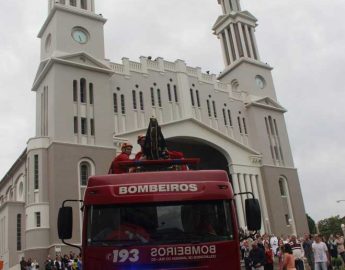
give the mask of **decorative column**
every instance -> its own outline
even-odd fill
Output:
[[[260,58],[259,54],[256,40],[255,36],[254,29],[253,27],[250,27],[250,32],[252,39],[250,40],[252,40],[254,44],[253,44],[256,56],[257,56],[257,60],[260,60]]]
[[[244,38],[244,34],[246,33],[243,33],[242,24],[243,23],[238,22],[237,25],[240,37],[240,42],[241,42],[244,55],[244,57],[248,57],[248,54],[245,41]]]
[[[234,62],[233,56],[232,54],[232,50],[231,41],[229,36],[228,29],[223,30],[225,31],[225,35],[228,49],[229,52],[230,64]]]
[[[244,176],[246,188],[247,193],[248,192],[253,192],[251,182],[250,176],[249,174],[245,174]],[[251,198],[251,196],[246,196],[249,198]]]
[[[254,46],[251,41],[249,29],[248,25],[245,25],[245,32],[244,34],[246,35],[248,43],[249,50],[251,57],[251,58],[255,58],[254,55],[253,46],[254,48]]]
[[[239,57],[239,52],[237,44],[235,31],[234,28],[234,24],[230,24],[230,27],[231,37],[233,41],[235,51],[236,59],[240,58]]]
[[[240,189],[241,192],[246,192],[246,188],[245,185],[244,178],[243,174],[238,174],[238,177]],[[242,207],[244,211],[245,214],[245,200],[247,197],[247,195],[242,195],[241,197]],[[246,217],[244,216],[245,221],[246,221]]]
[[[226,47],[225,45],[224,47],[224,45],[226,41],[226,39],[225,41],[221,32],[219,35],[218,35],[221,42],[222,51],[224,63],[225,66],[227,66],[230,64],[228,63],[227,62]]]
[[[242,203],[240,195],[236,196],[235,195],[236,207],[237,213],[239,225],[239,227],[244,228],[245,226],[244,213],[242,205]],[[238,174],[234,173],[232,175],[232,181],[234,192],[235,193],[240,193],[238,176],[236,175]]]

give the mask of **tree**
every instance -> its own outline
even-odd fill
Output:
[[[336,233],[342,234],[341,224],[345,223],[345,219],[340,217],[339,215],[324,219],[320,221],[319,220],[318,226],[320,234],[327,237],[331,234],[338,234]]]
[[[308,225],[309,230],[310,234],[316,234],[317,230],[316,229],[315,221],[307,214],[306,214]]]

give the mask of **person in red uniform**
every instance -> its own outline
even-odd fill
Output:
[[[141,149],[135,156],[135,160],[142,160],[146,159],[144,154],[143,153],[144,149],[145,141],[146,136],[144,135],[139,135],[137,141],[138,144],[140,145]]]
[[[125,167],[120,167],[118,162],[123,161],[129,161],[131,160],[130,157],[132,150],[133,146],[129,143],[124,143],[121,148],[122,153],[115,157],[111,164],[109,169],[108,174],[117,174],[126,173],[127,171]]]

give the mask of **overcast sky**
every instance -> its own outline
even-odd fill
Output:
[[[342,21],[345,4],[344,0],[288,0],[242,0],[242,8],[251,12],[259,20],[256,34],[261,60],[274,67],[273,74],[278,100],[289,111],[285,114],[295,165],[298,170],[307,214],[316,220],[338,214],[345,216],[345,202],[336,204],[336,200],[345,199],[345,165],[343,159],[345,155],[345,148],[341,142],[345,134],[345,67],[345,27]],[[198,66],[217,74],[223,69],[223,64],[220,43],[212,33],[211,29],[221,9],[215,0],[95,0],[97,13],[102,13],[108,21],[105,27],[106,56],[113,62],[119,62],[123,56],[138,62],[140,56],[162,57],[171,61],[182,59],[190,66]],[[30,91],[39,62],[40,41],[36,36],[47,15],[47,0],[2,0],[0,4],[0,88],[2,92],[0,103],[0,178],[4,175],[26,146],[27,139],[35,135],[35,94]]]

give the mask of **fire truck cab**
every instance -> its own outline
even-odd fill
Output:
[[[140,270],[165,269],[199,269],[222,270],[233,269],[240,270],[239,230],[236,215],[234,196],[226,171],[217,170],[184,170],[180,171],[153,171],[97,176],[90,177],[83,202],[83,213],[82,253],[84,269],[89,270],[125,270],[136,269]],[[72,238],[72,207],[64,206],[60,209],[58,222],[59,238],[64,240]],[[261,217],[260,208],[256,199],[246,199],[246,216],[248,229],[254,231],[260,229],[261,223]]]

